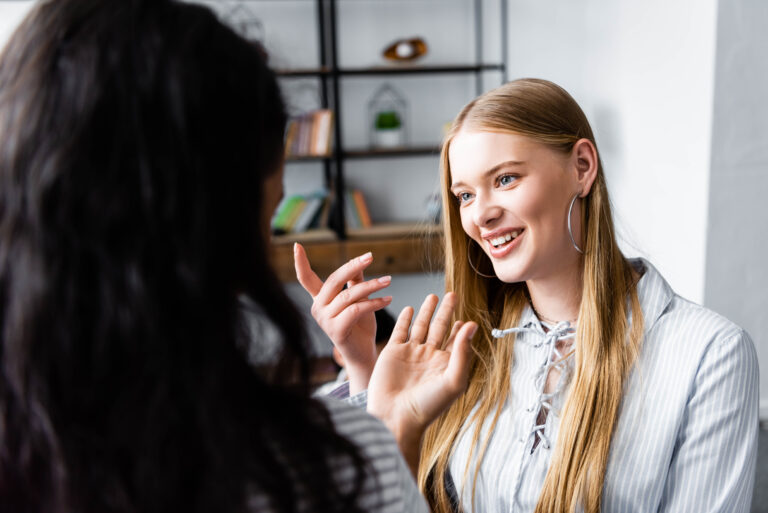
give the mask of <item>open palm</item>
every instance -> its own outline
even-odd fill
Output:
[[[428,296],[421,308],[409,335],[408,329],[414,311],[409,307],[403,310],[399,317],[390,341],[380,355],[373,371],[368,390],[368,411],[382,420],[392,430],[396,437],[408,433],[420,433],[450,405],[466,388],[471,351],[470,340],[477,327],[475,323],[456,322],[448,334],[450,321],[455,305],[455,295],[448,293],[431,325],[430,320],[438,301],[435,295]]]

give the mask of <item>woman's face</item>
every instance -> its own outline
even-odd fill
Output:
[[[545,278],[570,269],[579,262],[579,254],[571,243],[567,229],[568,207],[574,195],[581,194],[584,187],[580,182],[576,164],[576,157],[558,152],[525,136],[492,132],[461,130],[451,141],[448,155],[451,174],[451,191],[457,199],[463,229],[484,251],[492,261],[496,275],[503,281],[510,283]],[[572,214],[572,226],[575,240],[580,244],[580,200],[576,200]]]

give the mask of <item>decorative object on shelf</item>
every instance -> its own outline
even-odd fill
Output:
[[[371,134],[371,147],[385,149],[403,147],[406,141],[407,118],[408,104],[404,97],[388,84],[384,84],[373,96],[369,103],[369,119]]]
[[[264,27],[262,22],[255,14],[248,5],[242,2],[236,2],[228,7],[228,9],[224,10],[221,16],[223,22],[227,24],[240,35],[247,40],[258,42],[264,45]]]
[[[409,62],[421,57],[427,53],[428,49],[426,42],[421,37],[413,37],[415,38],[400,39],[388,45],[382,53],[385,59],[394,62]]]

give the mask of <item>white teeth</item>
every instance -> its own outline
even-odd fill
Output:
[[[518,236],[520,232],[516,230],[496,238],[490,239],[490,243],[495,247],[497,247],[503,244],[512,240]]]

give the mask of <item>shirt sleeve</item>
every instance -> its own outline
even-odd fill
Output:
[[[360,501],[360,506],[366,511],[378,513],[428,513],[428,507],[391,433],[379,420],[363,411],[348,404],[336,402],[332,399],[324,398],[323,401],[329,409],[338,432],[357,445],[373,472],[366,481]]]
[[[345,402],[350,405],[359,407],[366,410],[367,404],[367,389],[360,392],[350,397],[349,386],[349,381],[345,381],[326,394],[319,394]]]
[[[675,450],[667,476],[659,512],[694,511],[704,513],[725,512],[734,513],[750,511],[756,461],[759,424],[758,417],[758,364],[754,345],[745,331],[729,338],[713,342],[704,354],[694,380],[678,434]]]

